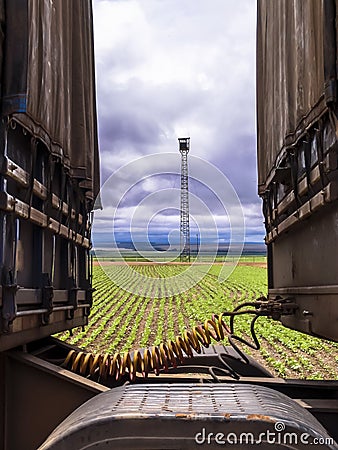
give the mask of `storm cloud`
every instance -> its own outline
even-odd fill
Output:
[[[179,169],[178,137],[191,136],[191,154],[214,164],[233,185],[242,203],[246,226],[246,240],[262,242],[264,234],[260,200],[257,195],[255,110],[255,49],[256,5],[252,0],[94,0],[94,23],[101,172],[103,184],[118,169],[136,159],[150,154],[176,152]],[[179,175],[167,175],[163,169],[163,177],[157,175],[145,182],[135,183],[135,174],[124,174],[124,179],[117,181],[131,190],[120,202],[116,225],[122,233],[128,229],[128,218],[145,196],[164,188],[163,201],[169,202],[151,220],[157,231],[165,234],[178,227],[179,211]],[[192,181],[190,193],[208,203],[217,223],[226,230],[226,215],[214,196],[209,196]],[[97,215],[94,232],[104,230],[109,220],[108,210]],[[112,186],[106,185],[112,196],[117,195]],[[147,225],[145,212],[144,221],[140,220],[139,227]],[[154,211],[149,202],[146,208],[149,213]],[[221,178],[217,190],[224,190]]]

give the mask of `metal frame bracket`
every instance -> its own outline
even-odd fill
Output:
[[[4,267],[2,275],[2,319],[1,332],[8,333],[10,330],[10,326],[16,316],[16,305],[15,298],[18,287],[14,280],[15,279],[14,275],[13,270]]]
[[[42,324],[46,326],[49,322],[50,316],[53,310],[53,305],[54,289],[51,282],[51,279],[48,273],[43,273],[42,276],[42,287],[41,292],[42,306],[47,309],[47,312],[42,315]]]

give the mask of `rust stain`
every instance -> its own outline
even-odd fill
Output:
[[[251,414],[246,417],[248,421],[249,420],[259,420],[266,421],[274,423],[276,421],[269,416],[257,414]]]
[[[229,413],[225,413],[224,416],[226,419],[230,420],[231,416],[231,414]]]
[[[192,414],[178,413],[174,415],[176,416],[174,417],[179,418],[192,418],[195,416]]]

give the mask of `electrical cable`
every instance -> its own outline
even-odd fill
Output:
[[[263,315],[268,315],[267,311],[263,306],[266,300],[262,297],[253,302],[246,302],[238,306],[231,312],[225,312],[206,320],[203,325],[194,326],[190,331],[186,330],[182,335],[159,345],[133,351],[121,353],[117,352],[113,355],[107,354],[98,354],[72,349],[68,354],[61,367],[63,367],[87,377],[97,377],[104,380],[109,377],[118,381],[128,375],[131,382],[135,380],[138,374],[146,378],[151,371],[158,375],[162,371],[167,372],[170,367],[174,368],[183,363],[185,357],[194,357],[194,351],[200,354],[202,347],[208,348],[213,340],[217,342],[222,341],[227,338],[230,344],[245,363],[250,363],[247,357],[234,341],[237,341],[254,349],[258,350],[260,346],[254,327],[258,318]],[[250,327],[252,342],[234,334],[234,317],[245,314],[254,315]],[[209,368],[209,373],[217,380],[216,370],[237,380],[239,376],[222,358],[224,368],[214,367]],[[230,317],[230,327],[224,322],[224,317]],[[256,309],[242,309],[249,306]]]

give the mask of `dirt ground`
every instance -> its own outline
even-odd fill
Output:
[[[124,262],[120,261],[98,261],[96,260],[92,262],[95,267],[99,265],[103,267],[108,266],[126,264],[131,265],[129,266],[146,265],[160,264],[167,265],[191,265],[191,263],[185,262],[159,262],[157,263],[149,261],[150,262],[136,261],[128,261]],[[238,265],[241,266],[250,266],[254,267],[267,268],[267,263],[259,262],[239,262]],[[196,265],[209,265],[212,263],[203,262],[199,262],[201,263],[196,263]],[[225,263],[219,262],[214,262],[213,265],[222,265]],[[225,264],[231,264],[230,262]]]

